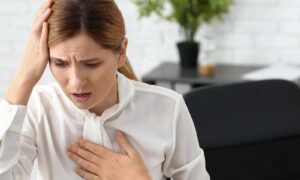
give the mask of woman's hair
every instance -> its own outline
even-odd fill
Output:
[[[82,32],[86,33],[88,35],[104,48],[109,49],[115,52],[115,53],[119,53],[122,41],[125,37],[125,25],[124,20],[122,14],[116,4],[114,0],[54,0],[54,3],[52,7],[53,12],[51,16],[48,21],[49,25],[49,47],[53,47],[55,45],[75,36],[76,35]],[[126,76],[131,79],[137,80],[135,73],[134,73],[127,57],[126,58],[125,65],[118,69],[118,71]]]

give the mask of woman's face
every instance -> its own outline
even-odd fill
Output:
[[[117,94],[117,88],[116,73],[118,68],[124,65],[126,48],[127,44],[127,39],[124,39],[121,46],[121,50],[119,54],[114,53],[113,51],[102,48],[99,44],[87,35],[81,32],[80,34],[56,45],[50,48],[50,68],[54,76],[66,94],[77,107],[81,109],[91,109],[99,107],[101,109],[107,104],[111,103]]]

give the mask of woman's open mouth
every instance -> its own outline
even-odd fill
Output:
[[[84,102],[88,100],[91,96],[92,93],[72,93],[72,96],[75,101],[80,102]]]

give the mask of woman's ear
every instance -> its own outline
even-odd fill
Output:
[[[126,54],[128,42],[128,39],[126,38],[124,38],[121,43],[121,46],[119,54],[118,64],[118,68],[122,67],[123,66],[124,66],[126,59],[127,54]]]

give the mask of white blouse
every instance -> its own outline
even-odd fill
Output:
[[[115,133],[118,129],[124,132],[132,145],[137,149],[144,161],[153,180],[163,180],[170,176],[175,180],[210,180],[209,176],[206,170],[204,154],[198,143],[195,127],[182,96],[173,91],[163,88],[129,80],[123,75],[118,72],[118,83],[119,103],[106,110],[100,117],[86,110],[78,109],[64,93],[57,83],[51,83],[47,85],[35,87],[30,98],[29,106],[12,105],[3,99],[0,104],[0,137],[1,141],[0,152],[0,180],[29,180],[34,161],[37,160],[37,180],[54,180],[58,179],[71,180],[82,179],[73,170],[78,166],[67,157],[66,147],[70,144],[74,143],[77,138],[82,137],[118,152],[122,151],[115,138]]]

